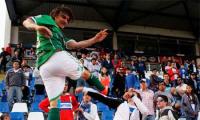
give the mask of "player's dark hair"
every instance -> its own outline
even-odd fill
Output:
[[[69,22],[73,21],[73,14],[71,9],[67,7],[63,6],[61,6],[54,8],[50,13],[50,15],[53,19],[61,13],[59,12],[66,14],[70,17]]]

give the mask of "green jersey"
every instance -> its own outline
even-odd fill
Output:
[[[56,51],[60,51],[65,50],[66,46],[65,47],[66,42],[68,42],[72,40],[73,39],[66,38],[61,30],[56,24],[54,20],[51,16],[47,15],[37,15],[39,16],[32,17],[32,19],[37,25],[44,26],[48,27],[51,31],[53,35],[51,38],[47,38],[37,32],[37,51],[36,49],[37,58],[36,65],[38,68],[48,60]]]

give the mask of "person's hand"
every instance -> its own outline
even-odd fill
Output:
[[[83,87],[77,87],[75,90],[75,94],[77,94],[83,91]]]
[[[52,37],[52,33],[50,29],[44,26],[38,26],[34,29],[37,31],[42,35],[47,38],[51,38]]]
[[[79,108],[78,107],[75,111],[75,112],[79,112],[83,113],[83,109]]]
[[[104,40],[107,36],[108,35],[107,30],[108,29],[103,29],[105,30],[102,30],[96,34],[94,38],[96,41],[96,42],[100,42]]]

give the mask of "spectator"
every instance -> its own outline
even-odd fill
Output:
[[[15,51],[13,56],[11,58],[12,63],[14,61],[20,61],[21,64],[22,60],[22,57],[20,57],[18,51]]]
[[[93,103],[91,101],[91,96],[90,96],[86,93],[84,93],[83,100],[80,105],[78,109],[76,111],[77,115],[77,119],[75,120],[99,120],[98,112],[97,110],[97,106]]]
[[[158,84],[160,80],[160,79],[157,75],[157,69],[153,69],[152,72],[152,74],[150,76],[150,89],[154,90],[152,91],[157,91],[158,89]]]
[[[148,111],[147,116],[143,116],[143,119],[146,120],[155,120],[154,106],[153,102],[154,104],[153,100],[154,102],[154,92],[152,90],[148,89],[147,84],[147,83],[146,79],[142,79],[140,82],[140,87],[142,88],[138,91],[140,94],[142,99],[142,103],[147,107]]]
[[[127,99],[127,101],[125,101],[119,105],[117,109],[113,120],[141,120],[139,119],[143,116],[147,116],[148,112],[148,110],[146,106],[141,102],[141,98],[139,94],[135,92],[132,92],[132,93],[134,96]]]
[[[178,77],[177,80],[177,84],[176,89],[178,92],[179,93],[185,93],[187,85],[188,84],[185,84],[181,78],[182,77]],[[181,97],[183,94],[180,94]]]
[[[166,91],[166,86],[164,82],[165,81],[160,81],[158,85],[158,90],[156,93],[155,91],[154,100],[155,101],[159,95],[163,95],[167,96],[169,100],[168,99],[169,103],[172,103],[173,102],[171,93]]]
[[[165,73],[168,73],[168,70],[171,69],[171,63],[172,62],[168,61],[166,66],[165,67]]]
[[[171,106],[168,105],[168,97],[164,95],[158,95],[157,99],[156,100],[156,104],[159,109],[159,116],[157,116],[155,117],[159,120],[177,120],[178,118],[176,117],[177,115],[174,111]]]
[[[121,58],[120,60],[117,54],[115,54],[113,60],[112,58],[112,62],[115,72],[117,69],[118,68],[119,68],[121,64],[122,60],[121,62]]]
[[[124,95],[125,87],[125,76],[123,72],[123,69],[119,69],[119,70],[116,75],[114,79],[112,91],[112,94],[117,97],[122,97],[123,93]]]
[[[176,86],[176,81],[179,75],[179,71],[176,67],[174,63],[173,64],[172,62],[171,67],[168,71],[169,76],[171,81],[169,82],[171,82],[173,87]]]
[[[169,75],[166,73],[164,73],[163,78],[164,78],[164,82],[166,86],[166,91],[169,92],[170,92],[172,85],[171,86]]]
[[[107,89],[108,93],[107,91],[107,96],[109,94],[110,88],[109,90],[111,79],[111,78],[106,67],[102,67],[101,69],[101,73],[99,75],[99,79],[101,82],[103,86],[104,84],[105,89]]]
[[[92,58],[91,62],[88,64],[88,68],[91,73],[95,76],[98,77],[99,75],[100,70],[101,66],[97,61],[95,58]]]
[[[22,68],[24,74],[24,78],[26,82],[26,86],[25,84],[23,91],[22,89],[23,96],[22,100],[23,100],[27,101],[29,98],[30,93],[29,86],[30,88],[30,83],[32,80],[32,71],[30,67],[31,66],[26,65],[25,64]]]
[[[23,56],[23,48],[22,44],[20,45],[21,44],[17,44],[16,48],[14,50],[14,54],[17,50],[18,54],[18,57],[22,58]]]
[[[196,73],[197,71],[197,67],[195,61],[196,60],[192,60],[188,67],[189,69],[189,73]]]
[[[4,113],[0,118],[2,118],[0,120],[10,120],[10,117],[8,113]]]
[[[2,52],[0,54],[0,73],[2,68],[3,68],[3,71],[5,74],[6,70],[6,63],[7,65],[9,58],[9,54],[4,50],[6,49],[2,48]]]
[[[127,68],[126,70],[126,74],[127,74],[125,78],[125,89],[128,90],[129,88],[133,88],[138,89],[140,88],[140,84],[139,80],[136,75],[133,74],[130,68]]]
[[[194,89],[193,90],[193,85],[188,84],[186,89],[186,93],[184,94],[182,98],[182,102],[180,103],[182,103],[182,107],[184,115],[182,116],[186,117],[186,120],[197,120],[198,113],[200,106],[198,99],[196,95],[193,91]]]
[[[13,64],[13,68],[12,68],[8,70],[6,75],[5,78],[6,82],[6,86],[8,90],[8,101],[10,106],[11,108],[11,106],[14,101],[14,96],[16,96],[16,98],[17,102],[21,102],[22,96],[22,90],[23,90],[26,83],[25,81],[23,72],[20,67],[20,62],[18,61],[14,61]]]
[[[106,53],[106,58],[102,61],[101,65],[103,66],[101,67],[106,67],[108,70],[110,75],[111,73],[112,75],[113,65],[110,57],[110,53]]]
[[[83,62],[84,67],[88,68],[88,66],[90,62],[91,61],[86,58],[87,57],[86,54],[87,56],[87,51],[82,51],[81,55],[81,59],[85,62]]]
[[[34,88],[35,86],[36,94],[39,95],[43,95],[45,91],[44,83],[43,82],[38,69],[36,67],[33,72],[33,76],[35,79]]]
[[[187,69],[185,69],[184,65],[181,65],[181,67],[179,71],[180,71],[180,76],[183,80],[184,79],[188,78],[188,73]]]
[[[60,115],[58,115],[60,119],[58,120],[74,120],[73,113],[78,107],[78,103],[75,97],[75,96],[72,95],[68,93],[68,83],[66,83],[62,94],[60,97],[60,100],[58,104],[58,108],[60,109]],[[49,109],[50,103],[48,98],[44,99],[43,101],[41,101],[39,105],[40,109],[41,109],[45,112],[49,112]]]
[[[186,84],[188,84],[192,85],[192,87],[195,92],[195,94],[198,94],[198,90],[199,92],[200,90],[198,86],[198,81],[196,77],[196,74],[195,73],[191,73],[190,78],[187,82],[186,80]]]
[[[11,44],[9,42],[8,45],[5,50],[11,57],[12,48],[11,50]]]
[[[139,78],[141,81],[141,78],[145,78],[145,74],[146,68],[144,61],[143,62],[140,56],[138,59],[137,68],[137,70],[139,74]]]

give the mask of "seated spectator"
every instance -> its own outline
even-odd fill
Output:
[[[166,86],[166,91],[169,92],[170,92],[172,85],[170,82],[170,79],[168,74],[166,73],[164,73],[163,78],[164,78],[164,82]]]
[[[152,72],[152,74],[150,76],[150,87],[149,85],[150,89],[152,89],[153,91],[157,91],[158,89],[158,84],[160,80],[160,79],[157,74],[157,69],[153,69]]]
[[[156,100],[156,105],[158,109],[159,107],[159,111],[157,112],[159,112],[158,116],[155,117],[159,120],[176,120],[178,119],[176,111],[175,113],[173,109],[170,105],[169,107],[168,101],[168,97],[164,95],[158,95],[157,99]]]
[[[189,72],[190,74],[193,73],[197,73],[197,67],[195,61],[196,60],[192,60],[188,67],[189,68]]]
[[[165,81],[160,81],[158,86],[158,90],[159,91],[155,92],[154,96],[154,100],[155,102],[159,94],[160,95],[164,95],[168,97],[168,99],[169,103],[173,103],[173,101],[172,96],[170,92],[166,91],[166,86],[164,82]]]
[[[86,93],[84,93],[83,99],[81,103],[80,104],[79,108],[77,109],[76,110],[76,115],[77,119],[75,120],[99,120],[98,112],[97,110],[97,106],[93,103],[91,101],[91,96],[90,96]]]
[[[180,93],[185,93],[187,85],[187,84],[184,83],[181,77],[178,77],[177,79],[177,83],[176,90]],[[179,95],[182,96],[184,94]]]
[[[0,120],[10,120],[10,117],[8,113],[4,113],[0,118],[2,118]]]
[[[200,107],[199,101],[196,95],[193,90],[194,90],[192,85],[188,84],[186,90],[185,94],[182,96],[182,100],[181,105],[182,103],[183,116],[188,120],[197,120],[197,118]]]
[[[183,79],[189,78],[188,77],[188,72],[184,65],[182,63],[180,70],[179,69],[180,73],[180,77]]]
[[[105,59],[103,60],[101,64],[103,66],[101,67],[106,67],[108,70],[110,75],[111,73],[112,75],[112,72],[114,68],[113,64],[111,60],[110,53],[106,53]]]
[[[100,70],[101,66],[94,57],[93,59],[92,57],[91,63],[90,61],[88,65],[88,69],[94,76],[98,77],[99,75]]]
[[[139,94],[138,93],[134,91],[129,91],[132,92],[132,97],[128,98],[127,101],[125,101],[119,105],[117,109],[113,120],[141,120],[139,119],[143,116],[147,116],[148,114],[148,110],[146,106],[141,102],[141,98]]]
[[[22,60],[22,59],[19,55],[18,51],[15,51],[13,56],[11,58],[12,63],[14,61],[20,61],[21,64]]]
[[[168,73],[168,70],[171,69],[171,63],[172,62],[168,61],[166,66],[165,67],[165,73]]]

